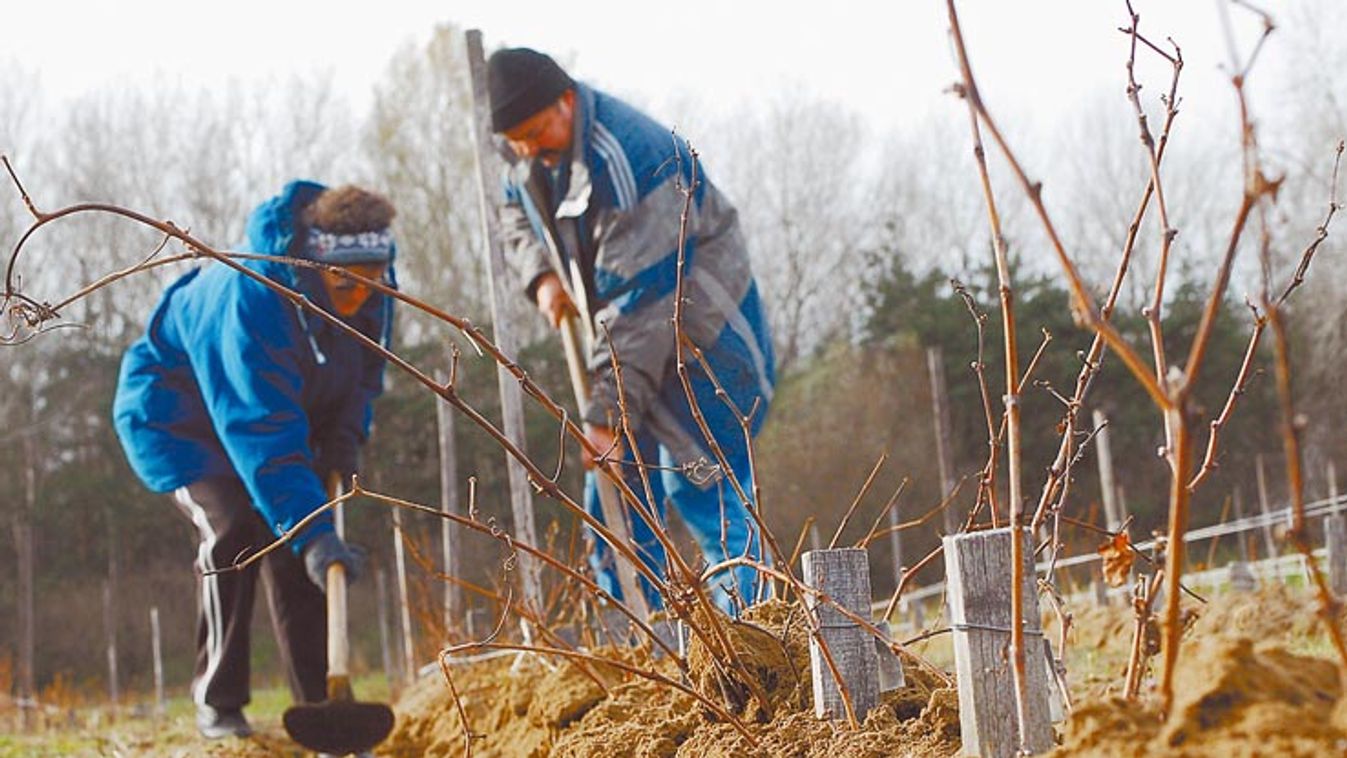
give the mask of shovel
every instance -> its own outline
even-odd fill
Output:
[[[326,581],[328,648],[327,699],[319,703],[300,704],[288,708],[283,715],[283,723],[288,734],[297,743],[316,752],[342,755],[367,752],[385,739],[393,729],[394,717],[389,705],[354,701],[348,669],[347,602],[347,584],[344,565],[335,561],[328,567]],[[334,498],[341,493],[340,476],[333,474],[328,483],[329,495]]]

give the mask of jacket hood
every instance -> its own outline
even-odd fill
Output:
[[[271,255],[287,255],[294,240],[296,231],[297,211],[311,203],[327,188],[323,185],[309,180],[296,180],[288,183],[279,194],[263,202],[251,214],[246,225],[246,236],[249,248],[254,252]]]

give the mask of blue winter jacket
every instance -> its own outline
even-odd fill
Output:
[[[676,371],[673,313],[680,222],[694,166],[686,144],[652,119],[622,101],[577,82],[571,159],[552,172],[536,160],[516,164],[507,181],[504,220],[508,246],[520,265],[531,290],[538,276],[554,267],[543,241],[551,228],[560,244],[564,278],[586,302],[595,333],[588,366],[593,378],[587,422],[616,427],[619,413],[617,385],[610,363],[614,351],[622,368],[622,390],[629,417],[637,429],[649,430],[680,464],[711,457]],[[771,338],[735,209],[698,167],[696,190],[688,222],[685,251],[683,328],[705,356],[713,372],[739,410],[746,414],[757,405],[753,431],[760,427],[773,393],[775,372]],[[743,444],[739,424],[698,362],[688,353],[687,362],[696,401],[722,446],[737,448]],[[570,260],[576,260],[577,277],[569,276]]]
[[[167,492],[210,476],[235,475],[244,483],[255,507],[276,535],[286,532],[328,499],[320,475],[333,470],[347,475],[355,470],[359,445],[368,437],[372,402],[382,391],[383,358],[314,314],[308,314],[263,284],[218,262],[190,271],[169,286],[154,311],[145,333],[124,353],[113,409],[115,427],[132,468],[151,491]],[[313,182],[296,181],[254,210],[247,223],[247,251],[275,255],[299,254],[303,242],[295,243],[297,214],[325,188]],[[242,265],[330,310],[332,305],[317,271],[269,261],[242,261]],[[374,340],[387,342],[392,300],[376,292],[348,322]],[[327,513],[291,543],[297,553],[310,540],[334,528]]]

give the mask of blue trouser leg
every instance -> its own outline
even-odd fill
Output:
[[[665,576],[666,555],[662,545],[645,521],[628,505],[626,509],[632,537],[636,544],[638,555],[660,577]],[[615,568],[613,552],[607,543],[595,535],[595,548],[590,557],[591,567],[600,586],[619,600],[623,599]],[[625,481],[644,503],[646,496],[645,486],[634,466],[628,464],[635,462],[630,450],[625,450],[623,470]],[[587,511],[600,521],[606,524],[598,497],[594,471],[586,474],[585,503]],[[666,499],[664,482],[657,472],[652,472],[648,478],[655,505],[653,512],[662,524],[664,520]],[[660,460],[660,450],[654,438],[637,432],[636,437],[644,461],[649,464]],[[641,577],[641,586],[651,609],[663,608],[663,598],[645,578]]]
[[[661,475],[666,493],[689,530],[697,541],[708,564],[714,565],[729,558],[745,556],[755,559],[761,558],[760,541],[755,523],[750,529],[750,517],[739,495],[725,476],[703,487],[699,486],[680,471],[664,470]],[[731,611],[730,592],[748,605],[755,600],[757,573],[752,567],[740,567],[730,572],[724,572],[711,579],[716,601],[724,610]],[[730,461],[744,492],[751,496],[753,485],[746,457],[736,457]],[[661,463],[669,468],[675,465],[662,450]]]
[[[659,463],[662,470],[650,471],[649,484],[655,504],[654,512],[663,525],[666,500],[671,501],[698,544],[706,562],[711,566],[732,557],[746,556],[755,559],[762,557],[756,525],[750,526],[750,517],[736,490],[724,476],[701,487],[677,468],[679,463],[651,437],[637,433],[636,437],[646,464]],[[740,567],[730,572],[719,573],[711,582],[717,604],[726,611],[732,611],[731,592],[747,605],[756,598],[757,571],[750,567]],[[658,576],[665,577],[666,557],[663,547],[645,521],[628,507],[632,535],[642,559]],[[619,599],[623,597],[616,575],[611,547],[597,538],[590,559],[596,580],[603,589]],[[588,513],[604,522],[593,471],[586,478],[585,503]],[[735,456],[730,462],[745,493],[752,495],[753,483],[746,456]],[[623,471],[629,486],[645,501],[645,488],[633,466],[623,465]],[[642,588],[652,609],[663,607],[663,600],[648,581],[641,578]],[[634,460],[628,450],[623,456],[628,464]]]

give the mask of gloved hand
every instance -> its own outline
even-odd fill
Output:
[[[366,560],[366,552],[363,548],[346,543],[333,532],[328,532],[312,540],[303,548],[303,558],[307,575],[317,586],[325,592],[328,567],[336,561],[344,566],[348,583],[356,581],[362,573]]]

